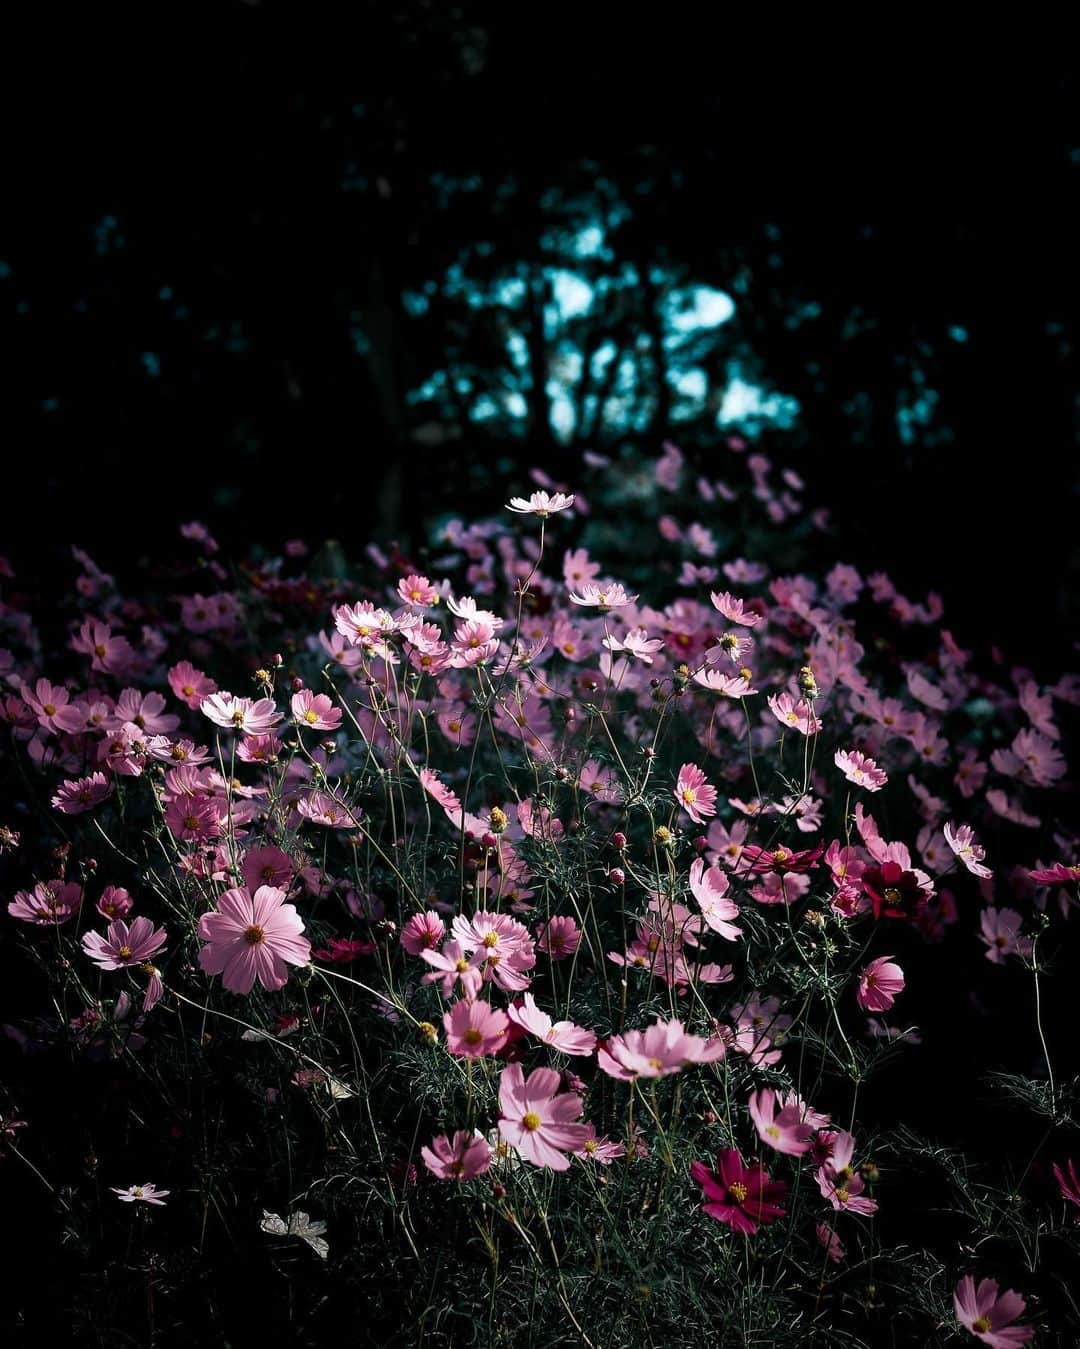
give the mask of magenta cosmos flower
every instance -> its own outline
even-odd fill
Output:
[[[599,1067],[607,1074],[620,1080],[631,1081],[641,1077],[654,1078],[672,1074],[690,1064],[715,1062],[726,1054],[726,1047],[720,1038],[709,1040],[687,1033],[679,1020],[665,1022],[659,1019],[645,1030],[631,1030],[609,1038],[597,1051]]]
[[[746,1168],[738,1151],[728,1148],[719,1153],[715,1173],[700,1161],[691,1162],[690,1175],[704,1189],[705,1199],[703,1206],[705,1213],[737,1231],[752,1236],[760,1225],[768,1225],[786,1213],[778,1202],[784,1198],[787,1188],[785,1182],[772,1180],[759,1162]]]
[[[687,763],[682,766],[679,772],[674,793],[675,801],[690,817],[696,823],[703,823],[705,818],[715,815],[717,794],[716,788],[707,783],[706,777],[702,770],[693,764]]]
[[[151,921],[144,917],[136,917],[130,925],[121,919],[111,922],[104,937],[97,932],[87,932],[82,939],[82,947],[87,956],[103,969],[114,970],[145,962],[162,950],[168,936],[163,928],[156,929]]]
[[[559,1091],[563,1079],[558,1072],[545,1068],[534,1069],[526,1081],[520,1064],[514,1063],[504,1069],[499,1082],[500,1132],[503,1139],[536,1166],[564,1172],[570,1165],[569,1154],[582,1149],[590,1137],[589,1126],[576,1122],[582,1113],[582,1098],[578,1095]]]
[[[996,1280],[986,1278],[981,1280],[976,1288],[972,1275],[965,1275],[959,1282],[954,1293],[954,1304],[957,1320],[976,1338],[995,1349],[1005,1349],[1028,1342],[1035,1334],[1034,1328],[1010,1324],[1025,1310],[1025,1300],[1012,1289],[1000,1294]]]
[[[305,926],[295,907],[286,902],[286,891],[270,886],[260,886],[252,895],[245,887],[228,890],[220,897],[218,910],[201,916],[197,934],[206,944],[199,953],[199,964],[206,974],[221,974],[224,986],[231,991],[245,995],[251,992],[256,976],[263,987],[270,991],[282,988],[288,979],[287,965],[307,965],[311,956],[310,942],[301,935]]]
[[[849,781],[870,791],[878,791],[888,782],[887,774],[878,767],[874,759],[865,756],[857,751],[836,750],[833,760]]]
[[[905,986],[905,978],[901,967],[893,963],[890,956],[883,956],[870,963],[860,974],[856,996],[859,1006],[869,1012],[880,1012],[888,1010]]]
[[[50,925],[66,922],[78,913],[82,902],[82,889],[77,883],[55,880],[36,884],[32,892],[20,890],[8,905],[8,912],[15,918],[41,926]]]
[[[433,1139],[430,1147],[421,1147],[421,1155],[428,1169],[439,1179],[462,1181],[471,1179],[488,1171],[491,1165],[492,1151],[484,1136],[457,1130],[451,1139],[445,1136],[438,1136]]]
[[[1076,1165],[1072,1159],[1067,1159],[1063,1167],[1055,1162],[1052,1166],[1052,1171],[1058,1183],[1062,1198],[1080,1210],[1080,1179],[1077,1174]]]

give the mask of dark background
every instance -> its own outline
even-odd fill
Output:
[[[228,546],[338,537],[354,557],[371,538],[415,543],[425,512],[498,505],[534,463],[571,482],[583,448],[656,447],[668,436],[705,464],[722,438],[714,413],[733,361],[755,385],[799,400],[794,425],[732,425],[808,478],[807,504],[831,506],[837,555],[868,569],[888,567],[905,593],[945,592],[951,625],[968,638],[1019,639],[1033,663],[1067,660],[1075,631],[1077,362],[1075,330],[1080,140],[1074,84],[1047,72],[1031,86],[943,95],[923,80],[895,119],[892,89],[792,86],[765,77],[754,92],[699,93],[700,81],[599,88],[573,50],[547,85],[516,82],[528,39],[476,10],[414,3],[364,9],[359,37],[289,24],[290,7],[236,3],[152,43],[148,31],[96,35],[87,51],[31,40],[10,49],[4,208],[0,224],[0,327],[6,340],[4,544],[25,583],[48,589],[71,574],[66,545],[78,541],[121,577],[186,519],[204,518]],[[638,400],[580,420],[569,438],[554,435],[546,383],[549,362],[568,346],[588,359],[606,342],[638,361]],[[666,354],[658,315],[670,288],[695,283],[732,295],[735,318]],[[584,317],[544,330],[554,268],[572,266],[593,282],[633,265],[640,282],[614,288]],[[711,401],[699,414],[672,421],[680,361],[707,371]],[[567,262],[566,238],[615,205],[604,258]],[[475,400],[514,385],[524,410],[474,419]],[[492,300],[492,287],[511,276],[522,286],[515,307]],[[379,93],[393,70],[408,71],[408,94]],[[511,330],[522,340],[522,367],[513,372],[506,350]],[[412,395],[440,371],[447,382],[430,400]]]

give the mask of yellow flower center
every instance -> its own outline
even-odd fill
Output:
[[[538,1130],[541,1124],[541,1118],[534,1112],[527,1112],[521,1121],[525,1128],[531,1132]]]
[[[740,1204],[744,1203],[748,1195],[748,1190],[746,1186],[739,1182],[735,1182],[728,1186],[727,1194],[734,1200],[736,1204]]]
[[[991,1328],[991,1320],[987,1317],[983,1316],[976,1319],[971,1326],[972,1330],[977,1333],[987,1333]]]
[[[483,1039],[483,1035],[478,1029],[470,1027],[466,1029],[463,1035],[463,1039],[466,1044],[473,1046],[480,1044]]]
[[[262,943],[264,939],[264,932],[262,927],[255,925],[247,927],[243,934],[244,941],[250,946],[256,946]]]

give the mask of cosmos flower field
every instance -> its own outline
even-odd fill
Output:
[[[417,555],[346,540],[347,563],[307,539],[238,557],[201,522],[187,523],[134,589],[74,547],[69,591],[36,608],[5,564],[0,649],[5,734],[0,835],[8,1006],[0,1081],[0,1176],[32,1205],[50,1297],[14,1301],[12,1326],[28,1331],[57,1315],[80,1343],[354,1343],[457,1345],[1007,1345],[1080,1343],[1080,1094],[1069,1014],[1080,874],[1070,750],[1080,705],[1080,674],[1026,668],[1021,622],[1015,651],[990,648],[936,594],[907,596],[903,576],[856,568],[837,555],[826,508],[799,475],[734,437],[694,460],[677,448],[584,457],[574,483],[522,472],[497,516],[435,518]]]

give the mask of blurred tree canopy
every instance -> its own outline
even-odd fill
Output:
[[[839,555],[868,569],[892,568],[910,593],[935,587],[989,639],[1041,619],[1040,651],[1075,631],[1077,434],[1076,263],[1080,139],[1071,87],[1051,85],[1028,135],[1008,145],[989,135],[959,161],[949,134],[869,173],[857,155],[803,156],[800,143],[758,145],[729,99],[692,91],[614,93],[565,76],[543,91],[517,89],[500,26],[424,3],[372,9],[371,52],[332,42],[291,54],[281,9],[244,3],[223,7],[214,41],[199,47],[198,64],[156,53],[133,69],[119,50],[86,66],[41,60],[14,90],[20,133],[9,148],[9,205],[0,224],[0,321],[7,330],[8,550],[31,581],[69,541],[134,558],[182,520],[206,517],[225,540],[340,537],[353,555],[371,538],[416,543],[419,511],[491,507],[535,463],[571,485],[581,452],[674,441],[703,464],[732,433],[780,453],[808,480],[808,501],[831,507]],[[411,93],[384,93],[372,69],[407,62]]]

